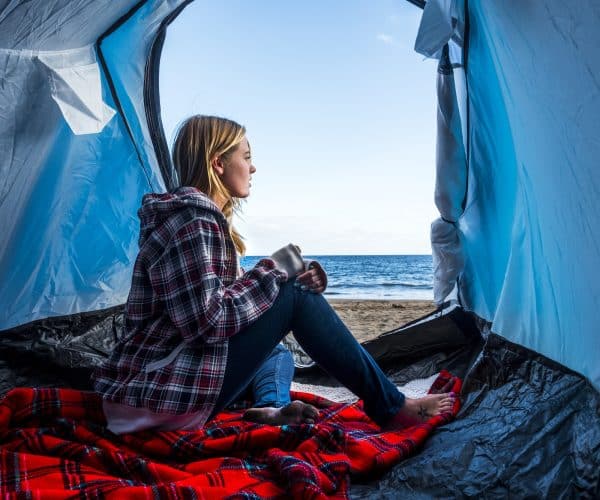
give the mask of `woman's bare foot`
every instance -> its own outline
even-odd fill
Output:
[[[455,397],[454,393],[445,393],[443,394],[432,394],[416,399],[406,398],[403,406],[385,427],[388,430],[400,429],[425,422],[435,416],[450,412],[452,411],[455,401]]]
[[[257,423],[272,425],[300,424],[304,423],[311,424],[315,422],[319,413],[316,407],[298,400],[296,400],[283,407],[279,408],[274,407],[256,408],[252,408],[244,412],[243,419]]]

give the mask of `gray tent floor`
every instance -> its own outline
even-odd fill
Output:
[[[438,429],[415,456],[403,461],[378,480],[365,484],[352,484],[351,498],[468,498],[472,497],[495,498],[600,498],[600,395],[586,379],[545,358],[492,334],[473,364],[463,376],[462,407],[455,420]],[[414,366],[405,371],[413,375],[419,369]]]
[[[441,352],[421,359],[386,367],[387,374],[400,387],[414,383],[419,391],[442,369],[446,368],[463,379],[462,407],[455,420],[436,430],[417,454],[401,462],[383,476],[368,482],[353,479],[350,494],[351,498],[363,499],[432,498],[600,498],[600,396],[586,379],[546,358],[491,333],[487,339],[449,352]],[[317,393],[348,396],[334,380],[321,373],[297,375],[296,380],[303,387],[311,384]]]

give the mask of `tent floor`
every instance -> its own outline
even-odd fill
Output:
[[[469,497],[502,498],[600,498],[600,395],[586,379],[543,357],[492,334],[465,374],[462,396],[463,406],[455,420],[436,431],[418,454],[402,462],[381,478],[364,484],[352,483],[351,498],[460,498]],[[429,358],[392,375],[398,380],[428,373],[433,363]],[[452,362],[470,357],[466,350],[462,354],[454,353]]]

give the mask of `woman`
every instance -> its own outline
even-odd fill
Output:
[[[371,357],[357,342],[321,294],[325,290],[326,276],[320,265],[300,273],[277,255],[260,261],[251,269],[238,276],[238,256],[245,252],[244,242],[231,224],[233,212],[249,194],[251,175],[255,172],[245,128],[233,121],[218,117],[198,115],[187,119],[178,131],[173,150],[173,161],[182,186],[172,193],[145,195],[140,211],[140,251],[136,261],[125,316],[125,334],[106,363],[95,372],[95,389],[102,395],[109,429],[119,434],[150,428],[165,430],[198,428],[233,401],[243,391],[286,333],[291,330],[303,349],[323,368],[364,401],[366,413],[381,426],[394,429],[452,409],[453,394],[430,395],[420,399],[406,399],[386,377]],[[254,409],[248,418],[276,424],[316,419],[318,413],[312,406],[296,402],[283,408]]]

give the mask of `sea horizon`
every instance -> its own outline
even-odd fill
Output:
[[[433,267],[431,254],[344,254],[328,255],[306,254],[305,258],[318,260],[328,274],[328,286],[324,293],[325,297],[329,299],[373,300],[433,300]],[[246,270],[251,267],[262,258],[267,257],[262,255],[242,257],[241,264]]]
[[[361,256],[370,257],[375,257],[380,256],[384,257],[388,256],[392,257],[403,256],[427,256],[431,257],[433,255],[431,253],[425,254],[420,253],[400,254],[393,254],[385,253],[381,254],[377,253],[370,254],[366,253],[357,254],[359,253],[337,254],[327,254],[322,253],[318,254],[306,254],[302,256],[305,258],[312,258],[320,256],[329,257],[336,257],[340,256],[343,257],[354,256],[363,257]],[[263,255],[257,254],[255,255],[246,255],[242,258],[265,258],[269,255]]]

